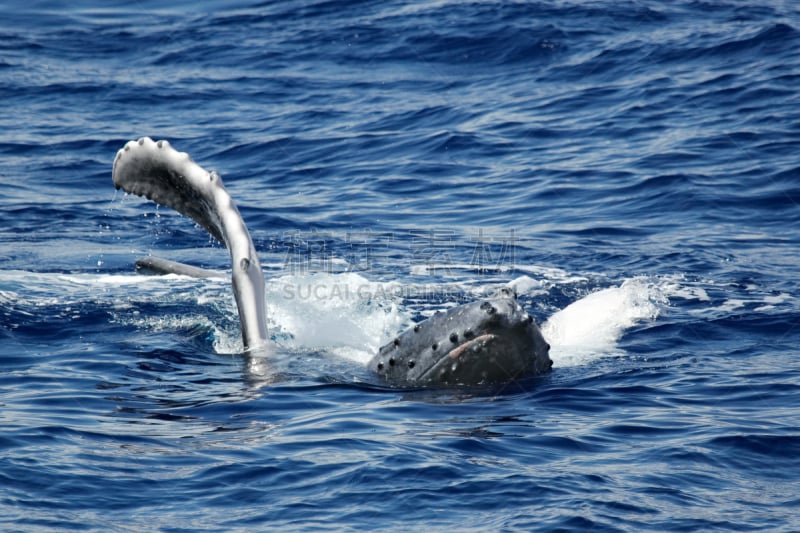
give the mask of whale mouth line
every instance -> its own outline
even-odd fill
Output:
[[[420,373],[421,379],[430,376],[434,370],[436,368],[445,360],[453,362],[457,361],[467,350],[475,346],[497,339],[498,335],[491,333],[486,333],[462,343],[451,350],[443,357],[430,363],[427,368]]]
[[[497,338],[497,335],[489,333],[473,338],[468,341],[463,343],[455,348],[449,352],[448,357],[454,360],[459,358],[465,351],[474,346],[480,343],[484,342],[488,342]]]

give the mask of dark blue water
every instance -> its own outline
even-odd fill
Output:
[[[199,2],[34,2],[5,4],[0,21],[0,527],[5,531],[406,530],[794,531],[800,528],[800,89],[800,8],[793,2],[310,2]],[[126,141],[145,135],[165,139],[223,177],[250,228],[266,272],[271,332],[280,348],[270,359],[243,356],[236,311],[227,281],[145,277],[135,274],[133,260],[148,253],[225,271],[227,252],[191,222],[154,204],[113,191],[112,158]],[[508,284],[514,286],[553,346],[554,370],[546,376],[491,389],[407,391],[384,388],[363,365],[379,345],[413,321]]]

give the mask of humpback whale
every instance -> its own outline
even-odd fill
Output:
[[[457,306],[433,316],[413,326],[382,347],[367,366],[389,386],[407,387],[496,384],[549,371],[552,365],[548,345],[532,317],[521,307],[513,290],[504,287],[495,297]],[[187,153],[177,151],[166,141],[157,141],[144,137],[130,142],[117,152],[113,165],[112,177],[115,187],[131,194],[142,196],[191,218],[227,247],[231,258],[233,291],[238,310],[244,347],[249,352],[269,353],[270,347],[267,325],[264,276],[249,232],[233,200],[216,172],[209,172],[193,161]],[[165,273],[175,273],[197,277],[211,277],[218,273],[154,257],[137,261],[137,269]]]

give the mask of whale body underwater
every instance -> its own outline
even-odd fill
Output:
[[[513,289],[504,287],[493,297],[457,306],[433,316],[407,329],[381,348],[367,365],[386,385],[400,387],[442,387],[468,385],[499,384],[544,373],[552,367],[548,345],[534,320],[520,305]],[[268,356],[272,345],[268,335],[264,276],[249,232],[236,206],[217,173],[206,171],[185,153],[176,151],[167,141],[156,141],[144,137],[136,141],[131,141],[118,151],[113,164],[113,182],[117,189],[147,198],[193,219],[227,248],[231,257],[233,291],[238,310],[244,347],[249,353]],[[174,273],[197,277],[211,276],[211,271],[158,258],[148,258],[137,262],[137,268],[158,273]]]

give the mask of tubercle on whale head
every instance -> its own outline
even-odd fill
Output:
[[[552,365],[549,355],[549,347],[532,317],[516,302],[516,295],[509,289],[494,297],[453,308],[444,313],[437,314],[405,331],[391,342],[384,345],[370,362],[370,368],[391,385],[404,387],[431,386],[474,385],[506,381],[520,377],[540,374],[549,370]]]

